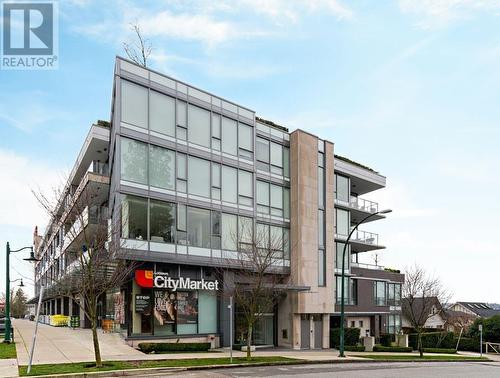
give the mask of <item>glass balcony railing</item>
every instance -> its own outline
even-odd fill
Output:
[[[370,213],[374,213],[378,211],[378,203],[358,197],[352,196],[350,198],[350,205],[351,207],[359,210],[362,211]]]
[[[366,244],[375,245],[379,245],[379,236],[378,234],[360,230],[355,230],[351,238],[351,241]]]

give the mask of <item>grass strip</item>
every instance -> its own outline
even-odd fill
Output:
[[[223,357],[219,358],[207,358],[187,359],[165,360],[122,361],[105,361],[103,368],[96,368],[92,362],[69,363],[59,364],[47,364],[33,365],[30,376],[56,374],[79,373],[85,373],[115,370],[126,370],[131,369],[171,367],[191,367],[213,365],[227,365],[231,363],[229,357]],[[251,364],[260,363],[274,363],[294,361],[296,359],[277,356],[267,356],[263,357],[253,357],[249,360],[244,357],[233,357],[233,364],[242,364],[247,363]],[[19,366],[19,376],[27,376],[27,366]]]
[[[369,355],[358,355],[355,357],[359,357],[376,360],[395,361],[453,361],[459,361],[463,360],[470,361],[489,361],[488,357],[463,356],[455,355],[425,355],[421,358],[418,354],[416,355],[385,355],[371,354]]]
[[[17,358],[15,343],[6,343],[0,342],[0,359],[8,359]]]

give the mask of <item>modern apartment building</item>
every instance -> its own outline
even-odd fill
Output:
[[[85,224],[49,225],[43,238],[36,236],[39,261],[35,269],[37,289],[72,271],[67,251],[81,247],[76,236],[67,241],[65,229],[92,227],[92,221],[105,216],[111,224],[120,224],[119,243],[126,259],[140,264],[130,281],[102,297],[99,310],[102,319],[112,319],[131,345],[143,339],[209,340],[216,345],[229,345],[230,337],[237,343],[243,334],[236,307],[234,335],[229,334],[228,298],[223,292],[238,282],[238,248],[246,240],[241,229],[251,229],[270,240],[276,237],[283,239],[279,260],[274,263],[273,273],[290,283],[274,307],[260,319],[254,333],[254,344],[283,346],[293,348],[330,348],[330,328],[339,325],[341,257],[342,249],[351,228],[365,216],[378,211],[378,204],[362,199],[362,195],[385,187],[385,177],[369,168],[335,154],[333,143],[301,130],[292,131],[257,117],[254,111],[118,57],[115,66],[110,124],[102,123],[92,126],[69,180],[66,195],[60,201],[61,212],[71,212],[71,205],[86,188],[99,189],[94,203],[86,208]],[[359,254],[384,248],[375,233],[356,231],[349,244],[346,267],[347,325],[362,328],[362,334],[396,333],[400,327],[400,300],[403,275],[379,267],[359,264]],[[45,314],[79,314],[84,318],[76,305],[65,299],[46,297],[44,303]],[[223,277],[215,276],[221,266],[225,267]],[[375,215],[370,220],[382,219],[384,215]]]

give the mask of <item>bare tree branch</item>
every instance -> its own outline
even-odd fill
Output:
[[[139,24],[135,23],[136,24],[130,24],[131,30],[135,32],[136,39],[133,43],[123,42],[123,47],[125,52],[129,58],[131,60],[137,64],[147,68],[148,63],[148,59],[151,54],[152,50],[152,46],[151,42],[143,37],[141,29]]]

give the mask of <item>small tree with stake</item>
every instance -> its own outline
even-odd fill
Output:
[[[71,298],[83,311],[89,320],[91,326],[96,367],[102,367],[102,362],[97,331],[98,315],[97,305],[99,300],[107,291],[118,288],[124,283],[129,280],[137,264],[126,260],[125,250],[119,244],[120,225],[108,223],[106,214],[107,190],[106,185],[100,185],[99,181],[106,178],[96,176],[92,182],[85,183],[78,188],[75,193],[71,193],[68,185],[61,190],[55,189],[52,197],[59,200],[54,200],[40,192],[34,192],[35,196],[52,221],[53,229],[65,228],[65,239],[61,241],[63,254],[59,256],[55,255],[48,257],[56,260],[54,265],[56,269],[51,281],[47,283],[46,294]],[[64,245],[64,240],[68,240],[68,245]]]
[[[219,274],[230,270],[234,275],[234,281],[230,288],[225,282],[227,294],[234,297],[235,306],[241,319],[241,323],[245,331],[245,337],[247,349],[246,354],[247,359],[251,359],[251,352],[252,340],[256,324],[262,318],[264,313],[269,312],[277,302],[279,297],[289,285],[283,275],[277,274],[277,267],[283,263],[283,258],[288,248],[288,242],[283,237],[282,233],[273,232],[273,228],[259,224],[254,231],[250,221],[246,226],[240,223],[238,236],[232,235],[236,246],[235,256],[226,256],[222,265],[228,267],[219,269]]]
[[[444,309],[441,304],[448,303],[450,296],[439,279],[426,273],[424,269],[418,266],[415,266],[406,270],[405,275],[405,280],[402,290],[402,313],[405,318],[415,330],[417,334],[417,343],[420,357],[423,357],[422,335],[426,322],[432,317],[443,313]]]

